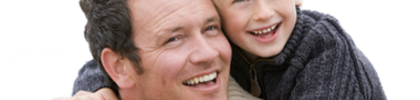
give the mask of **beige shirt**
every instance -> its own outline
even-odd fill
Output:
[[[232,78],[234,77],[229,76],[228,87],[228,100],[263,100],[256,97],[252,96],[253,95],[249,93],[241,88],[241,86]]]

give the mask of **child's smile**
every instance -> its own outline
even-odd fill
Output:
[[[282,24],[276,24],[271,26],[270,26],[267,28],[260,29],[251,31],[249,32],[256,41],[263,43],[267,43],[272,42],[277,39],[278,26]]]

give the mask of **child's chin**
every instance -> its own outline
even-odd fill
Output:
[[[265,50],[263,51],[259,51],[254,53],[255,55],[256,53],[258,57],[265,58],[272,57],[280,53],[282,49],[274,48],[265,48]]]

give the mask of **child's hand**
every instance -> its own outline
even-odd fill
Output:
[[[118,100],[118,99],[115,94],[111,89],[107,88],[103,88],[99,90],[94,93],[85,91],[80,91],[76,93],[73,97],[69,97],[55,98],[52,100]]]

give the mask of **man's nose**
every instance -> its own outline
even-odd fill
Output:
[[[211,63],[219,56],[219,52],[217,50],[213,45],[209,44],[210,41],[205,39],[205,37],[202,37],[198,39],[197,38],[195,42],[194,40],[193,46],[194,50],[192,52],[190,56],[190,59],[191,63],[196,64],[202,64],[206,65]]]
[[[270,19],[272,17],[273,17],[274,12],[265,1],[266,0],[257,0],[257,1],[254,7],[256,7],[253,9],[255,9],[254,11],[253,20],[258,21],[262,21]]]

